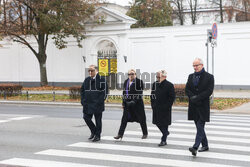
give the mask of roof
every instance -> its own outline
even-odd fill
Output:
[[[116,10],[108,8],[101,6],[103,7],[99,7],[96,11],[97,13],[99,10],[103,10],[107,13],[113,16],[114,17],[115,17],[120,20],[127,21],[131,21],[136,22],[137,20],[122,13]]]

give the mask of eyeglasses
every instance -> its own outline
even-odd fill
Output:
[[[161,78],[158,76],[156,76],[156,78]]]
[[[88,70],[88,72],[94,72],[96,70]]]
[[[134,74],[136,73],[132,73],[128,74],[128,76],[136,75]]]
[[[202,64],[196,64],[198,65],[193,65],[193,67],[197,67],[201,65]]]

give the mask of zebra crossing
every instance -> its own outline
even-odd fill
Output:
[[[149,133],[149,137],[146,139],[140,139],[142,134],[141,129],[127,130],[122,140],[114,140],[112,136],[102,136],[101,142],[95,143],[88,141],[82,141],[68,145],[59,149],[52,148],[34,153],[34,157],[16,157],[0,161],[0,164],[36,167],[78,167],[82,166],[86,167],[123,166],[164,166],[187,167],[206,167],[210,166],[217,167],[241,166],[248,167],[250,163],[250,115],[222,114],[216,114],[211,116],[211,122],[206,124],[206,131],[209,143],[210,151],[199,153],[198,151],[197,157],[193,157],[187,148],[193,145],[196,131],[193,121],[177,120],[173,122],[169,129],[170,133],[167,140],[167,146],[159,147],[156,145],[159,144],[161,135],[157,127],[153,126],[148,127]]]
[[[15,117],[8,115],[1,114],[0,117],[0,124],[3,123],[5,123],[14,121],[18,121],[30,119],[33,117],[27,116],[15,116]]]

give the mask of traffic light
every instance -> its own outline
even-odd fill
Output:
[[[209,29],[207,31],[207,37],[210,44],[212,40],[212,31],[213,30]]]

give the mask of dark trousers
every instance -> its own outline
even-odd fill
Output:
[[[161,141],[166,142],[167,136],[169,135],[168,126],[161,126],[157,125],[157,126],[162,133],[162,136]]]
[[[208,143],[206,135],[204,128],[205,128],[205,121],[197,120],[199,121],[195,121],[195,123],[197,131],[195,141],[195,145],[194,143],[193,148],[198,149],[200,145],[200,143],[202,143],[202,147],[208,147]]]
[[[122,136],[123,136],[124,133],[127,125],[128,119],[128,118],[124,113],[121,121],[121,123],[120,128],[118,134]],[[141,130],[142,128],[143,135],[148,135],[147,127],[146,120],[144,122],[144,120],[140,122]]]
[[[83,117],[85,121],[91,132],[91,134],[94,134],[95,136],[100,138],[101,133],[102,129],[102,112],[98,113],[92,114],[85,114],[84,112],[84,117]],[[94,114],[95,120],[96,125],[92,122],[92,118]]]

